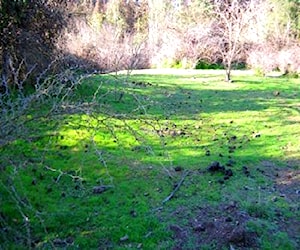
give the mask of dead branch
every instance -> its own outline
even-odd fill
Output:
[[[48,170],[52,171],[53,172],[57,172],[59,173],[58,177],[57,177],[55,182],[58,183],[60,179],[63,175],[70,176],[68,177],[72,178],[72,180],[78,180],[83,181],[83,178],[79,176],[75,175],[69,174],[60,170],[61,169],[56,169],[46,166],[45,165],[45,169]]]
[[[182,176],[180,180],[175,186],[175,187],[169,196],[168,196],[161,202],[164,204],[173,198],[175,194],[179,189],[183,183],[186,177],[190,172],[191,171],[185,171]]]

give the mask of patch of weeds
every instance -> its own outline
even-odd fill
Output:
[[[221,64],[214,63],[210,63],[206,61],[202,60],[201,60],[197,62],[195,69],[213,69],[211,70],[215,69],[213,70],[220,69],[224,69],[224,66]]]
[[[255,68],[254,70],[254,74],[257,76],[264,76],[265,74],[264,70],[260,68]]]
[[[289,250],[293,250],[297,249],[296,243],[292,241],[291,241],[287,233],[283,232],[275,232],[270,238],[270,235],[264,235],[262,238],[262,243],[261,245],[262,249],[272,249]],[[270,239],[271,237],[271,241]]]
[[[286,232],[283,232],[279,230],[277,226],[265,220],[257,219],[259,220],[254,220],[250,221],[246,224],[250,231],[251,230],[255,232],[259,235],[259,239],[260,249],[268,250],[275,249],[283,249],[281,250],[288,249],[293,250],[297,249],[297,243],[290,238]]]
[[[259,203],[252,203],[246,206],[247,213],[248,212],[252,217],[256,218],[265,219],[273,218],[274,214],[274,212],[272,212],[272,208],[269,206],[265,204]]]

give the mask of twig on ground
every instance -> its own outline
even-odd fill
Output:
[[[180,180],[173,190],[170,195],[165,198],[162,202],[164,204],[173,198],[175,194],[179,189],[184,181],[186,177],[190,172],[191,171],[185,171],[182,176]]]
[[[57,183],[59,182],[60,178],[64,175],[68,176],[74,180],[78,180],[83,181],[83,178],[79,176],[75,175],[69,174],[60,170],[61,169],[56,169],[46,166],[45,165],[45,169],[49,170],[53,172],[58,172],[59,174],[55,181]]]

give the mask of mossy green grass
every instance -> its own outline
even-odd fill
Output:
[[[34,119],[28,119],[26,135],[0,147],[0,193],[0,217],[1,229],[0,242],[3,249],[51,248],[74,249],[171,249],[179,244],[182,249],[218,249],[219,245],[214,242],[199,245],[193,233],[185,245],[169,227],[175,224],[185,229],[202,207],[210,207],[213,211],[225,204],[237,204],[238,208],[249,215],[248,229],[257,233],[257,248],[262,249],[297,249],[299,242],[297,233],[285,228],[289,222],[299,221],[299,190],[294,188],[299,181],[300,151],[300,80],[289,78],[264,78],[241,73],[233,76],[234,83],[223,82],[224,76],[218,71],[199,71],[187,74],[148,74],[143,71],[128,75],[96,75],[87,79],[73,90],[64,106],[64,112],[48,116],[41,115],[48,107],[34,106],[31,111]],[[226,179],[223,172],[211,173],[207,171],[209,164],[217,161],[234,174]],[[163,202],[176,188],[185,175],[183,181],[170,200]],[[94,192],[94,188],[100,186],[107,187],[102,193]],[[221,247],[239,249],[234,242]],[[176,211],[185,208],[185,216],[177,216]]]

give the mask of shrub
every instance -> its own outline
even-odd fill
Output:
[[[292,75],[297,76],[300,72],[300,59],[298,55],[300,54],[300,46],[295,44],[281,48],[280,50],[276,50],[278,49],[267,44],[264,44],[251,49],[247,59],[247,63],[251,68],[256,69],[260,69],[264,74],[275,70],[279,70],[284,75]]]
[[[103,72],[110,71],[115,71],[123,69],[135,69],[148,67],[148,54],[144,40],[133,34],[123,35],[122,36],[118,33],[118,29],[112,25],[108,24],[103,24],[100,29],[99,25],[95,30],[95,23],[89,24],[84,18],[74,17],[72,20],[72,26],[66,28],[58,44],[57,43],[58,48],[73,59],[72,63],[78,64],[82,67],[88,69],[88,68],[95,69],[95,68]]]
[[[195,68],[198,69],[224,69],[224,66],[222,64],[218,63],[211,63],[207,61],[203,60],[199,60],[201,61],[198,61]]]
[[[249,53],[248,56],[247,61],[247,65],[249,66],[253,69],[259,69],[259,73],[263,72],[263,74],[274,70],[278,67],[276,57],[276,50],[273,48],[267,45],[263,44],[264,45],[259,45],[252,48]]]
[[[300,51],[300,46],[298,45],[299,46],[294,46],[287,48],[285,48],[278,52],[278,67],[282,73],[287,74],[291,74],[291,75],[295,74],[300,74],[300,57],[299,59]]]
[[[64,4],[57,0],[49,1],[43,1],[39,0],[33,1],[14,1],[2,0],[0,4],[0,64],[1,80],[0,87],[7,92],[9,88],[24,88],[23,84],[30,82],[34,84],[31,78],[42,73],[57,56],[54,44],[58,38],[60,32],[65,24]]]

